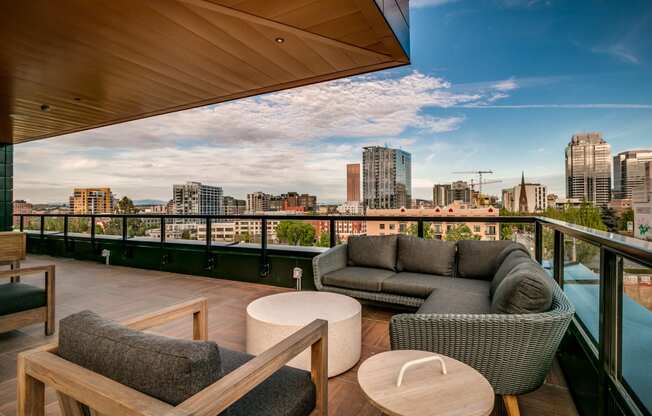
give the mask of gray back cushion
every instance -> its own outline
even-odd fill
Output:
[[[396,270],[397,246],[397,235],[389,236],[350,236],[347,243],[348,249],[348,264],[351,266],[381,268],[391,270]]]
[[[176,339],[132,330],[112,321],[106,320],[90,311],[84,311],[72,315],[60,321],[58,355],[67,360],[172,405],[179,404],[221,378],[222,370],[219,349],[217,343]]]
[[[398,237],[398,246],[397,269],[399,272],[403,271],[407,272],[433,274],[443,276],[452,276],[454,268],[456,244],[453,242],[438,240],[428,240],[415,237],[402,235]]]
[[[463,278],[492,280],[498,266],[497,261],[497,257],[505,248],[514,243],[511,241],[490,241],[468,240],[462,240],[457,242],[458,252],[458,276]]]
[[[502,262],[498,268],[491,282],[490,293],[492,297],[498,286],[507,275],[516,267],[521,264],[533,262],[529,254],[524,252],[520,250],[515,250],[510,252],[507,256]]]
[[[531,261],[517,266],[506,276],[498,286],[493,296],[491,306],[492,313],[505,314],[519,314],[540,313],[548,311],[551,307],[553,294],[553,282],[544,270],[537,264]]]

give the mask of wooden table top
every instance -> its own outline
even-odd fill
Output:
[[[405,362],[437,355],[430,352],[409,350],[398,350],[385,352],[372,356],[361,364],[358,373],[358,381],[362,390],[372,404],[388,415],[394,416],[487,416],[493,411],[495,395],[492,388],[486,379],[473,368],[457,360],[438,354],[445,362],[447,369],[447,375],[442,374],[440,362],[432,361],[411,367],[405,372],[401,387],[396,386],[397,377],[402,366]]]

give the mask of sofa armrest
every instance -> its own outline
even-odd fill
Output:
[[[347,244],[342,244],[331,248],[323,253],[313,258],[313,272],[316,289],[321,290],[323,286],[322,283],[322,278],[324,275],[333,271],[341,269],[347,266],[348,257],[347,254]]]
[[[391,349],[414,349],[440,353],[469,364],[485,376],[498,394],[522,394],[536,389],[543,383],[552,363],[555,354],[573,316],[573,309],[547,312],[540,314],[518,315],[506,315],[488,314],[484,315],[462,314],[405,314],[395,315],[390,322]]]

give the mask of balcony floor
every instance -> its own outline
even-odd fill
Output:
[[[42,256],[30,256],[26,263],[30,265],[52,263],[56,264],[56,307],[57,319],[85,309],[90,309],[108,318],[119,320],[140,315],[185,300],[202,296],[209,299],[209,338],[228,348],[242,351],[245,347],[245,309],[247,304],[257,298],[287,290],[268,286],[124,267],[110,266],[88,262]],[[15,388],[16,356],[18,352],[43,344],[54,337],[48,338],[43,335],[43,325],[35,325],[16,331],[0,334],[0,416],[16,415]],[[578,415],[560,370],[556,362],[546,384],[536,391],[519,398],[522,415],[556,416]],[[357,367],[329,381],[329,415],[382,415],[365,400],[356,382]],[[373,354],[389,349],[388,321],[393,311],[364,306],[363,311],[363,359]],[[192,325],[189,318],[155,329],[168,335],[190,338]],[[60,414],[51,391],[45,399],[49,402],[47,415]],[[41,283],[43,277],[31,276],[23,279],[24,282]]]

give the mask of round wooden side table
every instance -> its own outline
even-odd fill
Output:
[[[381,353],[373,356],[363,362],[358,371],[358,382],[365,395],[373,405],[389,416],[488,416],[493,410],[495,397],[492,387],[482,375],[470,366],[451,358],[430,352],[410,350],[395,350]],[[402,381],[398,381],[400,373]]]

